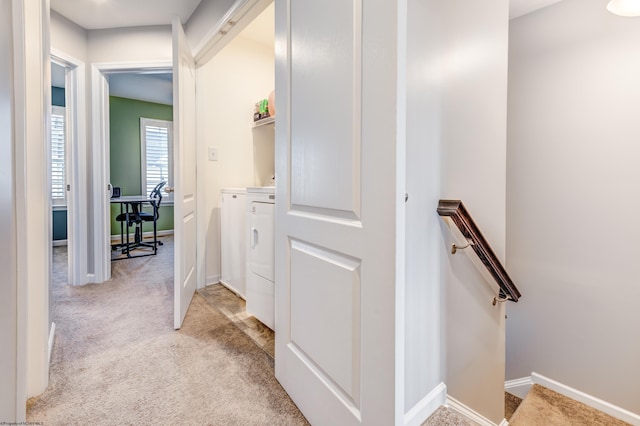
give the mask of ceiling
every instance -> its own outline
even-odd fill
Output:
[[[510,19],[516,18],[526,14],[561,1],[562,0],[510,0],[510,11],[509,15]]]
[[[274,3],[271,3],[267,8],[250,23],[239,33],[239,36],[248,39],[252,40],[269,48],[273,49],[275,44],[275,32],[274,28],[275,24]]]
[[[186,22],[202,0],[64,0],[50,0],[50,7],[54,10],[80,26],[88,30],[97,29],[159,25],[170,25],[174,15],[179,16],[182,23]]]
[[[65,0],[50,0],[51,8],[80,26],[88,30],[97,29],[156,25],[169,25],[174,15],[178,15],[182,23],[186,22],[202,0]],[[510,18],[514,18],[558,2],[559,0],[510,0]]]

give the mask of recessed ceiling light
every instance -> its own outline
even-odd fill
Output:
[[[633,17],[640,16],[640,0],[611,0],[607,6],[607,10],[612,13],[616,15],[627,17]]]

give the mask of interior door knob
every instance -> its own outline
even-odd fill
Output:
[[[167,193],[172,193],[174,192],[174,188],[173,186],[169,187],[167,187],[169,186],[165,187],[164,191]]]

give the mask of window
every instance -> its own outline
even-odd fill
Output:
[[[141,144],[142,174],[142,189],[144,194],[149,194],[157,184],[163,181],[169,182],[172,178],[173,170],[172,122],[169,121],[141,118]]]
[[[51,117],[51,186],[52,202],[54,206],[62,206],[66,205],[65,176],[65,114],[65,107],[53,106]]]

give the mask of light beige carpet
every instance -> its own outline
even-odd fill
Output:
[[[257,345],[268,353],[273,359],[275,356],[275,336],[274,332],[246,311],[246,301],[221,284],[214,284],[198,290],[198,293],[211,305],[219,310],[232,321],[235,325],[252,339]]]
[[[53,318],[57,326],[51,366],[50,385],[44,394],[29,401],[27,421],[53,425],[303,425],[308,423],[273,376],[273,359],[218,311],[196,294],[180,331],[174,331],[172,325],[173,312],[172,241],[163,237],[165,243],[157,256],[113,262],[112,282],[73,288],[67,285],[63,273],[55,272]],[[64,257],[64,248],[55,248],[55,258]]]
[[[518,407],[522,403],[522,399],[508,392],[504,392],[505,400],[505,419],[510,420],[513,415]]]
[[[478,424],[453,410],[444,406],[442,406],[432,414],[421,426],[478,426]]]
[[[552,426],[618,426],[629,425],[624,422],[579,402],[573,400],[544,387],[534,384],[509,421],[510,426],[535,426],[539,425]]]

